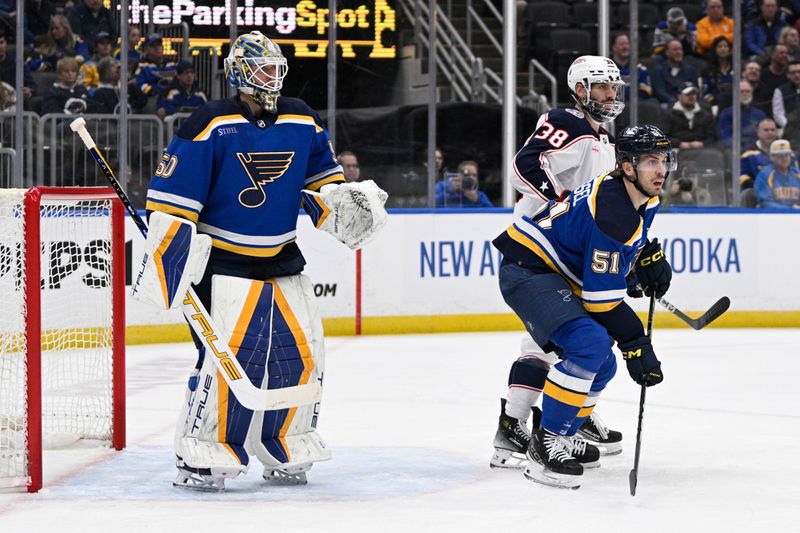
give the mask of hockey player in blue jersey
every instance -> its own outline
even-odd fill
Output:
[[[567,80],[575,107],[553,109],[539,118],[535,130],[514,158],[512,184],[522,196],[514,208],[515,218],[531,215],[547,201],[556,199],[595,177],[615,169],[614,138],[602,125],[615,119],[625,106],[621,99],[624,87],[618,67],[611,59],[599,56],[581,56],[575,60],[568,71]],[[530,436],[527,421],[533,413],[534,426],[540,414],[538,403],[549,367],[556,362],[558,356],[543,349],[526,333],[521,340],[521,353],[510,369],[506,399],[501,399],[501,411],[493,444],[494,450],[489,466],[500,468],[523,468]],[[579,433],[599,448],[602,454],[610,455],[622,452],[622,433],[607,428],[598,415],[593,413]]]
[[[599,458],[599,453],[574,436],[590,414],[599,396],[615,373],[616,363],[611,344],[617,343],[627,364],[630,375],[637,383],[649,386],[660,383],[663,377],[658,359],[638,317],[624,301],[627,288],[626,278],[635,266],[635,275],[647,295],[663,296],[669,286],[672,272],[657,241],[648,241],[648,231],[658,207],[658,195],[669,173],[678,165],[669,139],[655,126],[637,126],[624,129],[616,140],[617,170],[598,177],[577,188],[565,200],[551,201],[531,216],[518,219],[493,242],[504,256],[499,273],[500,288],[505,300],[521,319],[534,340],[541,346],[558,353],[560,361],[549,369],[544,387],[541,423],[534,427],[527,453],[526,477],[537,482],[558,487],[579,488],[584,466],[592,466]]]
[[[207,102],[183,124],[166,151],[148,190],[149,229],[137,297],[163,308],[191,282],[254,386],[283,392],[323,381],[324,351],[322,325],[310,280],[302,274],[305,261],[295,239],[301,202],[317,228],[327,232],[353,249],[360,247],[386,222],[385,195],[372,181],[345,184],[342,169],[334,155],[332,143],[317,114],[301,100],[279,96],[288,67],[279,47],[258,31],[237,37],[225,62],[227,81],[238,90],[235,97]],[[241,406],[216,369],[212,357],[196,339],[200,356],[190,381],[175,437],[178,475],[174,485],[209,490],[222,490],[226,479],[247,471],[251,454],[264,465],[264,479],[272,483],[305,484],[307,472],[315,462],[330,459],[330,452],[316,431],[321,398],[292,408],[254,412]]]

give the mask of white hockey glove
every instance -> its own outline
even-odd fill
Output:
[[[188,220],[160,212],[153,212],[150,216],[148,233],[140,268],[132,286],[131,294],[135,299],[152,304],[162,309],[179,308],[190,283],[197,283],[202,279],[209,257],[212,242],[208,235],[197,234],[195,224]]]
[[[321,188],[319,198],[330,212],[321,218],[316,227],[331,234],[338,240],[354,250],[360,248],[370,241],[387,222],[387,215],[384,205],[388,197],[387,193],[381,189],[371,180],[359,182],[327,185]]]

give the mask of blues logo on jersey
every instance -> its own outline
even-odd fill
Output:
[[[316,113],[300,100],[282,97],[278,99],[277,112],[255,118],[238,97],[212,101],[193,114],[180,129],[168,148],[151,182],[147,198],[147,209],[184,217],[197,223],[198,232],[210,235],[215,251],[223,251],[245,258],[273,258],[296,239],[296,227],[302,190],[318,191],[324,184],[345,182],[342,169],[333,155],[329,137]]]
[[[255,208],[263,204],[266,199],[264,186],[280,178],[288,169],[295,154],[294,152],[267,152],[241,153],[236,154],[252,183],[252,187],[248,187],[242,190],[239,195],[239,201],[244,207]]]

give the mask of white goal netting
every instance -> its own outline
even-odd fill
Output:
[[[44,444],[60,445],[76,439],[110,439],[112,430],[113,360],[113,320],[111,199],[42,199],[39,211],[39,237],[35,237],[35,225],[25,218],[25,190],[0,190],[0,351],[0,486],[25,485],[29,479],[32,459],[29,442],[28,412],[37,402],[41,402],[41,430]],[[38,296],[26,291],[26,237],[28,245],[40,251],[40,279]],[[36,384],[28,386],[28,372],[37,355],[37,346],[41,346],[41,391]],[[41,336],[39,342],[27,343],[26,328],[31,320],[38,320],[39,308],[41,316]]]

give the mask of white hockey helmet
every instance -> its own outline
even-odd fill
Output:
[[[227,82],[241,92],[250,96],[270,111],[275,111],[277,99],[280,93],[284,79],[288,71],[288,64],[278,45],[257,30],[239,36],[232,44],[228,57],[224,61]]]
[[[600,56],[585,55],[575,59],[568,70],[567,81],[570,93],[575,101],[581,105],[584,111],[594,120],[601,123],[614,120],[622,111],[625,106],[623,101],[624,89],[624,83],[621,78],[620,72],[613,60]],[[601,102],[591,98],[591,86],[598,83],[614,84],[617,88],[615,100],[608,102]],[[585,88],[585,96],[581,99],[577,93],[576,87],[579,83]]]

